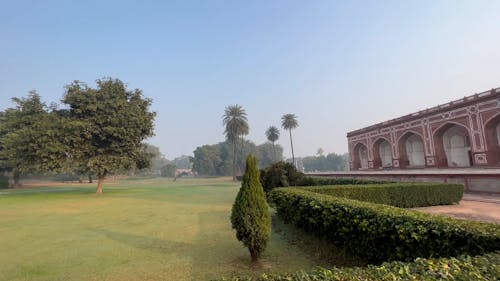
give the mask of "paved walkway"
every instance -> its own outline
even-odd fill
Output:
[[[491,203],[500,204],[500,194],[496,195],[485,194],[467,193],[465,194],[464,194],[462,199],[466,201],[476,201],[480,202]]]
[[[463,200],[456,205],[439,206],[416,208],[414,210],[430,213],[443,215],[461,219],[475,220],[489,222],[500,224],[500,195],[467,194],[464,194]]]
[[[424,169],[408,169],[368,170],[346,171],[324,172],[308,172],[307,174],[318,176],[325,176],[329,175],[334,176],[347,175],[351,176],[362,175],[456,175],[491,176],[500,176],[500,169],[496,168],[445,168],[441,169],[433,168],[428,168]]]

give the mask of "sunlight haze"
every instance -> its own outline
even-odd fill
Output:
[[[157,112],[155,135],[149,142],[159,147],[169,159],[185,154],[190,155],[197,146],[224,141],[222,118],[226,105],[240,104],[247,111],[250,128],[249,139],[259,144],[266,141],[264,132],[271,125],[280,127],[282,114],[293,113],[298,116],[299,127],[293,131],[296,156],[314,155],[320,147],[326,152],[346,153],[347,149],[346,132],[500,86],[500,1],[181,1],[82,1],[77,4],[66,1],[2,1],[0,13],[0,111],[14,105],[9,98],[26,96],[30,90],[36,89],[46,102],[60,102],[66,84],[78,79],[93,85],[96,79],[104,77],[118,78],[133,88],[140,88],[146,97],[153,99],[153,110]],[[288,133],[281,130],[280,144],[284,147],[284,156],[291,157]]]

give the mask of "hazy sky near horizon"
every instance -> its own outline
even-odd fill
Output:
[[[269,125],[280,126],[280,116],[286,113],[298,114],[299,127],[293,132],[296,156],[314,155],[320,146],[327,152],[347,152],[346,132],[500,86],[500,1],[438,1],[430,0],[398,1],[95,1],[0,1],[0,110],[13,106],[9,98],[24,96],[35,88],[46,102],[59,102],[64,92],[64,85],[78,79],[94,86],[95,79],[107,76],[121,79],[132,88],[142,89],[145,96],[154,99],[153,109],[158,113],[156,121],[156,136],[148,141],[158,147],[170,159],[183,154],[191,154],[197,146],[224,141],[221,117],[225,106],[238,103],[247,110],[250,128],[249,139],[257,143],[265,142],[264,132]],[[279,143],[284,146],[286,156],[290,155],[288,134],[283,131]]]

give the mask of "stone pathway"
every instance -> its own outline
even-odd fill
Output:
[[[500,224],[500,195],[494,195],[470,194],[464,194],[463,200],[456,205],[437,206],[429,207],[415,208],[415,210],[430,213],[443,215],[461,219],[475,220],[495,223]]]
[[[493,203],[500,204],[500,193],[499,195],[479,194],[471,193],[467,193],[463,195],[463,200],[468,201],[475,201],[489,203]]]

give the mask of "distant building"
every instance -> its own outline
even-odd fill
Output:
[[[194,176],[194,174],[192,170],[193,169],[176,169],[175,173],[175,177],[184,176],[192,176],[190,177]]]
[[[500,88],[477,94],[401,117],[347,133],[351,170],[403,169],[420,168],[473,167],[500,167]]]

